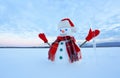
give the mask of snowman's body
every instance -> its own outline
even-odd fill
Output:
[[[66,46],[66,41],[60,41],[55,55],[55,61],[59,63],[68,62],[69,62],[69,58]],[[71,33],[71,29],[69,28],[60,28],[59,31],[60,36],[65,37],[63,36],[68,36],[69,34],[69,37]]]
[[[67,52],[66,45],[65,41],[61,41],[60,43],[59,41],[59,45],[56,52],[55,58],[55,62],[61,63],[66,62],[70,61],[69,60],[69,58]]]

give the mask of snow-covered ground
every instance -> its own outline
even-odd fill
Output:
[[[0,49],[0,78],[120,78],[120,48],[118,47],[111,48],[111,47],[109,48],[96,48],[96,50],[92,48],[81,48],[82,54],[83,57],[81,61],[71,64],[65,62],[61,64],[57,63],[51,63],[49,60],[48,62],[47,55],[48,49],[41,48],[39,49],[34,48],[29,49],[13,48],[7,48]]]

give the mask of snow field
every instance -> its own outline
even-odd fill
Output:
[[[39,49],[32,49],[26,48],[22,49],[16,48],[6,48],[0,49],[0,78],[119,78],[120,76],[120,52],[120,48],[116,47],[114,48],[95,48],[97,49],[89,48],[81,48],[82,56],[82,60],[72,64],[64,62],[59,64],[59,63],[49,61],[47,58],[48,53],[48,49],[41,48]]]

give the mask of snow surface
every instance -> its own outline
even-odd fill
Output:
[[[21,49],[19,48],[6,48],[0,49],[0,78],[120,78],[120,48],[116,47],[112,48],[95,48],[97,49],[89,48],[81,48],[82,54],[83,57],[81,61],[71,64],[64,62],[62,64],[54,63],[50,62],[47,58],[47,53],[48,49],[41,48],[39,49],[30,48],[32,49],[26,48]]]

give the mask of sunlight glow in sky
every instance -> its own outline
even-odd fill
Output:
[[[77,32],[75,35],[76,39],[85,41],[84,40],[87,34],[90,27],[93,29],[99,29],[102,31],[101,32],[100,36],[96,38],[96,40],[101,41],[120,41],[120,0],[0,0],[0,46],[12,46],[37,46],[43,43],[38,37],[38,35],[40,32],[44,32],[48,38],[49,42],[54,41],[58,34],[57,32],[57,26],[59,22],[62,18],[68,17],[72,20],[75,25],[76,29],[77,27]]]

